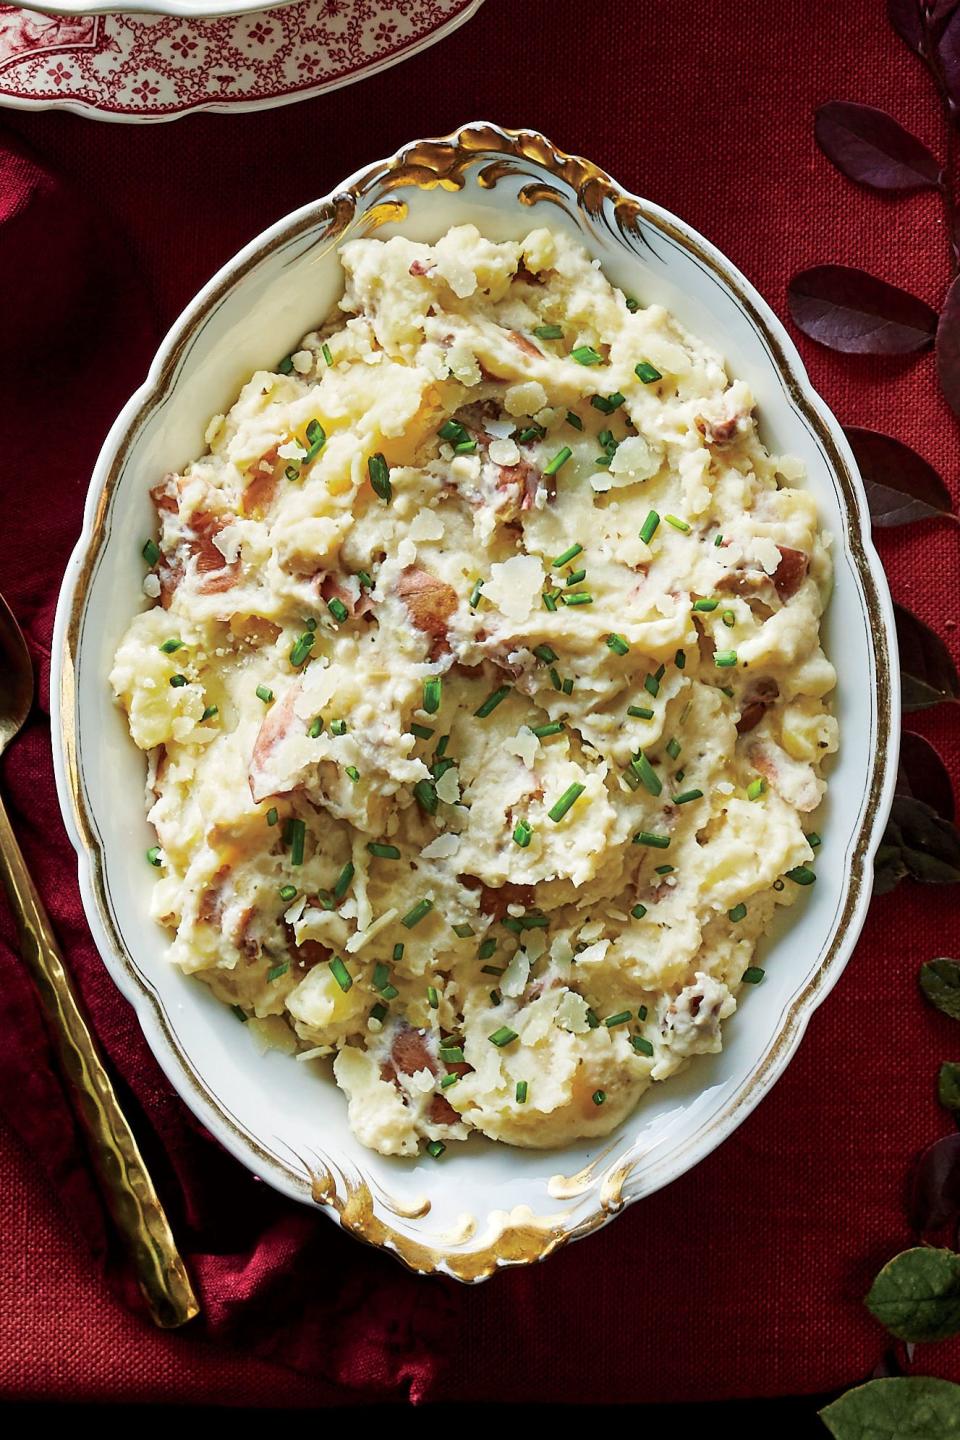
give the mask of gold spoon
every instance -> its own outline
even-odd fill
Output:
[[[166,1216],[80,1008],[80,999],[64,964],[48,917],[28,871],[0,798],[0,876],[17,924],[23,957],[35,983],[62,1071],[71,1086],[77,1112],[89,1141],[91,1155],[108,1208],[135,1269],[140,1287],[154,1323],[166,1329],[180,1326],[195,1316],[200,1308]],[[34,687],[32,666],[24,637],[6,602],[0,597],[0,757],[22,727],[31,708]]]

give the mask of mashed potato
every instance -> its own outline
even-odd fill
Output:
[[[757,436],[748,386],[728,379],[721,357],[656,306],[623,296],[573,240],[540,228],[521,242],[494,243],[463,225],[429,246],[402,238],[353,240],[341,248],[346,291],[336,312],[273,372],[258,372],[207,430],[208,453],[154,488],[160,535],[146,544],[148,609],[133,619],[110,676],[134,740],[148,755],[149,817],[157,833],[152,915],[172,931],[171,960],[204,981],[270,1044],[329,1057],[359,1140],[386,1154],[434,1153],[475,1130],[510,1144],[547,1147],[613,1130],[650,1084],[721,1044],[721,1033],[771,916],[813,880],[809,818],[825,791],[820,765],[837,746],[837,725],[823,702],[836,678],[819,645],[819,621],[831,581],[828,552],[797,461],[769,456]]]

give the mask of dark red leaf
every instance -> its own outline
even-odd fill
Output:
[[[857,268],[826,264],[800,272],[790,280],[788,291],[790,311],[795,323],[807,335],[832,349],[846,353],[907,354],[924,349],[932,342],[937,326],[936,312],[922,300]]]
[[[894,609],[899,649],[902,687],[902,708],[906,711],[928,708],[941,702],[960,698],[960,682],[954,662],[942,639],[907,609],[896,603]]]
[[[936,26],[946,21],[958,7],[960,0],[927,0],[927,8],[932,24]]]
[[[851,179],[874,189],[901,192],[938,186],[941,167],[927,147],[884,111],[871,106],[841,101],[830,101],[816,111],[815,136],[821,148],[834,165]]]
[[[960,103],[960,11],[955,10],[945,27],[938,43],[938,50],[944,82],[949,96],[955,105]]]
[[[928,805],[944,820],[953,821],[955,817],[955,804],[952,783],[944,762],[934,748],[923,736],[905,730],[901,737],[900,759],[896,789],[898,794],[912,796]]]
[[[960,1216],[960,1134],[945,1136],[931,1145],[920,1156],[913,1174],[908,1207],[909,1220],[915,1231],[922,1236],[942,1230],[945,1226],[954,1224]]]
[[[887,12],[889,21],[897,33],[914,52],[920,55],[923,51],[925,35],[919,0],[887,0]]]
[[[956,277],[952,283],[946,297],[937,329],[936,342],[936,368],[941,391],[954,413],[960,415],[960,277]]]
[[[880,894],[907,875],[923,884],[960,884],[960,832],[953,823],[942,819],[930,806],[912,796],[895,794],[883,842],[883,874],[894,882],[881,887]],[[887,874],[892,869],[895,878]]]
[[[901,525],[936,515],[949,515],[955,519],[950,495],[936,470],[908,445],[884,433],[861,427],[844,427],[864,482],[873,523],[883,527]]]

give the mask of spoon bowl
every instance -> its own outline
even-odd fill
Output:
[[[32,704],[34,685],[33,669],[25,638],[20,627],[2,596],[0,594],[0,755],[4,751],[25,723]]]

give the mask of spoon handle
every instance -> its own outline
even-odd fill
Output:
[[[159,1198],[80,1008],[80,999],[64,963],[48,917],[29,874],[5,810],[0,799],[0,880],[6,890],[19,932],[22,954],[37,988],[52,1041],[75,1098],[77,1113],[84,1127],[107,1206],[135,1269],[140,1287],[154,1323],[163,1328],[175,1328],[194,1318],[200,1308]]]

